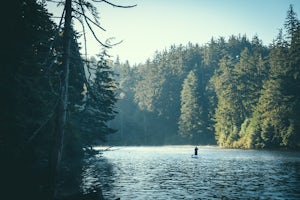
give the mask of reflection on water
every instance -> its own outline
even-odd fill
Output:
[[[102,188],[105,199],[115,199],[119,196],[122,200],[131,199],[300,199],[300,153],[272,151],[236,150],[221,149],[213,147],[199,147],[200,158],[196,159],[191,157],[193,150],[193,146],[169,146],[167,147],[125,147],[106,152],[92,161],[84,176],[85,184],[99,184]],[[92,176],[89,170],[97,173],[97,176]]]
[[[82,176],[82,183],[81,187],[84,193],[94,192],[92,191],[95,190],[100,187],[101,189],[105,191],[109,191],[111,190],[110,186],[113,179],[112,166],[110,162],[105,158],[100,155],[99,156],[91,157],[85,160]]]

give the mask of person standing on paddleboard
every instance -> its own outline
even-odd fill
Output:
[[[196,146],[194,150],[194,155],[197,156],[198,154],[198,147]]]

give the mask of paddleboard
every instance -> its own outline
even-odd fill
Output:
[[[191,155],[191,158],[199,158],[199,155]]]

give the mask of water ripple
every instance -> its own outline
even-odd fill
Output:
[[[133,147],[123,148],[117,151],[111,151],[104,154],[104,157],[98,157],[97,164],[99,184],[102,185],[104,196],[108,199],[115,199],[119,196],[122,200],[133,199],[200,199],[300,199],[300,153],[286,152],[262,151],[228,150],[208,147],[199,147],[200,159],[193,159],[190,155],[194,147],[186,146],[177,146],[175,147]]]

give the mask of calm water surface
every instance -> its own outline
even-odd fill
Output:
[[[92,184],[97,184],[102,186],[104,196],[107,199],[115,199],[120,196],[121,200],[143,199],[300,199],[300,153],[294,152],[220,149],[216,147],[199,147],[199,159],[191,158],[194,146],[166,146],[164,147],[115,147],[90,161],[92,164],[87,167],[83,175],[83,185],[87,187]]]

